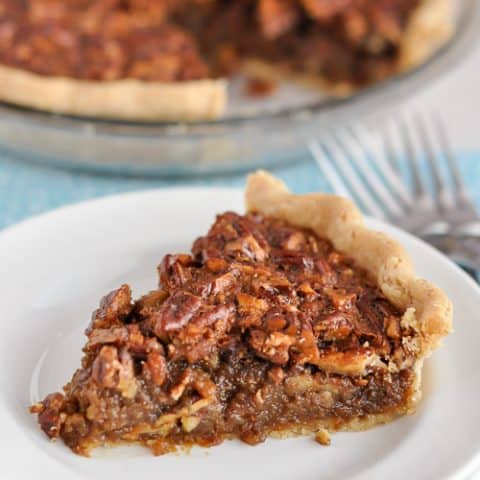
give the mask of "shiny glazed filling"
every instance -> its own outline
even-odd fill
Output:
[[[29,70],[42,75],[64,76],[89,80],[111,80],[134,78],[149,81],[184,81],[235,73],[245,58],[257,57],[291,71],[324,76],[333,81],[346,81],[361,85],[378,80],[393,73],[400,43],[408,20],[420,0],[105,0],[29,0],[20,2],[16,0],[0,0],[0,63]]]
[[[136,441],[145,444],[158,454],[184,444],[214,445],[228,438],[237,437],[250,444],[261,442],[270,434],[325,428],[335,430],[372,414],[400,414],[406,411],[413,380],[415,333],[402,324],[402,315],[383,295],[365,272],[313,233],[255,213],[242,216],[229,212],[219,216],[207,235],[196,240],[190,254],[166,255],[159,266],[160,287],[132,303],[130,288],[125,285],[104,297],[86,332],[88,339],[82,364],[62,393],[52,394],[32,408],[46,434],[53,438],[60,436],[75,452],[85,454],[93,447],[108,443]]]

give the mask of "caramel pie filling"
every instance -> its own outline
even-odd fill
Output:
[[[413,388],[416,334],[402,319],[403,313],[390,304],[367,274],[351,260],[333,249],[329,241],[317,237],[314,233],[256,213],[243,216],[229,212],[219,215],[207,235],[195,240],[190,254],[165,255],[159,267],[160,287],[132,303],[130,287],[124,285],[103,299],[86,332],[87,338],[82,365],[61,393],[53,393],[31,408],[45,433],[52,438],[61,437],[74,452],[86,454],[96,446],[125,442],[139,442],[160,454],[185,445],[213,446],[228,438],[238,438],[250,444],[257,444],[272,434],[288,434],[321,429],[337,430],[373,415],[393,415],[407,413]]]
[[[335,82],[343,81],[361,85],[381,79],[394,72],[400,44],[409,19],[421,0],[98,0],[0,0],[0,63],[49,76],[64,76],[87,80],[115,80],[129,78],[151,81],[173,82],[214,77],[236,72],[241,66],[244,59],[256,57],[292,72],[323,76]]]

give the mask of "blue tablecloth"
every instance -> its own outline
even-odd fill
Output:
[[[228,186],[241,187],[245,179],[244,175],[226,176],[212,178],[204,177],[191,180],[180,180],[110,176],[76,172],[34,164],[4,156],[0,158],[0,229],[29,217],[63,205],[82,201],[91,198],[123,192],[146,189],[188,185]],[[310,191],[330,191],[329,186],[316,164],[309,157],[301,158],[293,165],[272,171],[287,182],[291,189],[299,193]],[[478,207],[480,208],[480,151],[458,153],[461,171],[468,188]]]

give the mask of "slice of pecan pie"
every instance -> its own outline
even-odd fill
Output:
[[[233,437],[252,445],[263,441],[267,436],[317,432],[318,442],[328,442],[326,431],[365,429],[414,411],[420,396],[420,382],[423,361],[451,330],[451,304],[442,291],[427,281],[417,278],[403,247],[385,235],[365,228],[360,212],[347,200],[327,194],[291,195],[280,182],[262,171],[249,178],[246,197],[248,212],[245,216],[230,212],[219,215],[208,233],[194,242],[191,253],[165,255],[159,267],[160,287],[134,302],[127,284],[104,297],[88,328],[82,363],[62,392],[51,394],[31,408],[44,432],[52,439],[60,437],[75,453],[88,454],[94,447],[132,441],[149,447],[157,455],[181,446],[198,445],[211,446]]]

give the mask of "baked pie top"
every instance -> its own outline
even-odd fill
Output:
[[[84,80],[107,81],[132,78],[149,81],[174,82],[205,78],[209,76],[208,68],[200,57],[196,43],[189,33],[166,21],[167,15],[172,8],[166,0],[149,0],[145,2],[92,0],[34,0],[27,2],[19,2],[15,0],[0,0],[0,64],[22,68],[41,75],[62,76]]]
[[[88,327],[82,366],[64,388],[66,394],[54,393],[32,408],[43,430],[52,438],[60,436],[76,453],[86,453],[97,445],[133,440],[150,446],[155,453],[163,453],[180,444],[213,445],[233,435],[253,445],[274,432],[286,433],[327,427],[332,430],[365,428],[414,410],[419,394],[422,361],[451,329],[451,305],[441,290],[416,276],[404,251],[394,240],[364,227],[360,214],[349,201],[326,194],[292,196],[279,181],[261,171],[250,178],[247,190],[248,215],[229,212],[219,215],[208,234],[196,240],[190,254],[166,255],[159,266],[160,287],[133,303],[127,284],[105,297]]]
[[[286,74],[310,78],[341,93],[379,80],[421,61],[448,35],[451,23],[450,0],[233,0],[141,0],[30,0],[26,2],[0,0],[0,97],[14,103],[73,114],[153,120],[212,118],[220,116],[225,106],[225,83],[218,80],[241,70],[272,80]],[[198,84],[198,92],[190,92]]]

